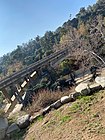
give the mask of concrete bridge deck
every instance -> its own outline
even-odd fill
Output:
[[[68,54],[68,50],[66,47],[66,49],[53,53],[53,54],[46,57],[45,58],[38,61],[19,71],[14,73],[8,77],[5,78],[0,81],[0,89],[4,88],[12,84],[13,83],[14,83],[19,80],[30,74],[39,68],[49,63],[49,64],[53,61],[59,59],[59,56],[61,58]]]

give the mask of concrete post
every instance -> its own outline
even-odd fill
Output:
[[[21,96],[20,96],[16,86],[15,85],[11,85],[10,88],[13,95],[15,95],[15,96],[19,103],[23,103],[23,100]]]

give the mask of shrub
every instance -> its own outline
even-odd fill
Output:
[[[65,93],[59,91],[55,92],[52,92],[44,90],[40,92],[33,97],[33,101],[31,106],[30,104],[27,108],[28,113],[31,114],[32,114],[39,111],[40,110],[48,106],[49,105],[50,105],[62,97],[62,96],[67,95],[70,93],[66,91],[65,92]]]

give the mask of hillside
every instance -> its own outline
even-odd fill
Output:
[[[27,135],[25,136],[25,140],[32,140],[30,139],[36,140],[40,139],[41,140],[64,140],[91,140],[104,140],[105,138],[105,122],[104,118],[105,114],[105,91],[100,91],[100,92],[93,94],[95,95],[84,97],[82,98],[77,100],[76,102],[71,105],[72,104],[68,104],[55,111],[53,111],[46,116],[46,117],[39,120],[29,129]]]
[[[104,120],[105,112],[105,90],[100,91],[90,96],[87,96],[81,97],[78,99],[73,103],[69,103],[63,106],[56,110],[52,111],[44,117],[39,117],[27,130],[13,135],[13,140],[14,140],[15,137],[15,140],[50,140],[104,140],[105,138],[105,118]]]
[[[76,17],[65,22],[62,26],[57,28],[54,32],[47,30],[43,37],[38,36],[21,45],[18,45],[16,49],[0,58],[0,80],[28,66],[33,63],[38,61],[54,53],[67,47],[70,51],[69,53],[69,57],[66,58],[55,67],[50,65],[49,63],[44,66],[33,69],[36,73],[35,77],[31,77],[27,68],[28,74],[23,77],[19,79],[16,89],[18,89],[12,93],[9,86],[6,89],[12,98],[13,93],[16,95],[18,90],[22,91],[25,95],[23,103],[23,101],[17,105],[22,105],[21,111],[11,112],[8,117],[10,127],[12,123],[16,122],[16,124],[20,131],[14,131],[7,134],[7,140],[73,140],[105,140],[105,89],[105,85],[103,86],[105,79],[105,74],[104,67],[102,70],[102,63],[98,61],[91,53],[91,51],[103,59],[101,60],[105,60],[105,1],[99,0],[93,6],[89,6],[86,8],[82,7]],[[22,116],[24,120],[24,114],[28,114],[28,123],[25,127],[21,127],[21,123],[17,121]],[[98,76],[104,77],[98,82],[102,80],[102,84],[98,83],[94,89],[90,87],[97,83],[95,78]],[[86,85],[85,88],[80,91],[77,91],[76,88],[79,84],[79,83],[84,81],[85,82],[82,86]],[[4,103],[2,94],[0,91],[0,104]],[[23,82],[27,82],[27,87],[23,87],[21,86]],[[63,102],[61,97],[65,98],[69,101]],[[92,74],[91,65],[95,68],[94,72]],[[100,71],[96,72],[97,68]],[[89,76],[93,78],[89,79]],[[20,84],[20,90],[18,87]]]
[[[23,43],[22,45],[18,45],[16,49],[10,53],[0,58],[0,79],[4,78],[6,76],[10,75],[14,72],[18,71],[23,68],[41,59],[46,56],[47,56],[56,51],[65,47],[70,47],[71,49],[71,53],[76,52],[77,54],[78,49],[85,50],[83,49],[92,50],[102,57],[104,58],[105,56],[105,2],[102,0],[98,0],[97,3],[92,6],[89,6],[86,10],[84,7],[80,9],[79,13],[76,16],[76,17],[65,22],[62,26],[57,28],[54,32],[50,31],[46,31],[46,32],[43,37],[38,36],[34,39],[30,39],[27,43]],[[77,60],[78,60],[78,55],[74,53],[74,57],[75,55]]]

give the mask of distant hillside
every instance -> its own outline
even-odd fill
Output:
[[[22,68],[39,60],[46,56],[47,56],[56,51],[65,47],[70,47],[71,51],[76,50],[78,50],[78,48],[86,49],[95,51],[98,54],[104,58],[105,58],[105,1],[101,0],[98,0],[97,3],[92,6],[88,6],[87,10],[83,7],[82,7],[76,17],[70,20],[70,19],[61,26],[63,27],[58,27],[54,32],[50,31],[46,31],[46,32],[43,37],[38,36],[34,39],[30,39],[28,43],[23,43],[22,45],[18,45],[16,49],[10,53],[0,58],[0,78],[2,78],[11,74],[16,71],[20,70]]]

